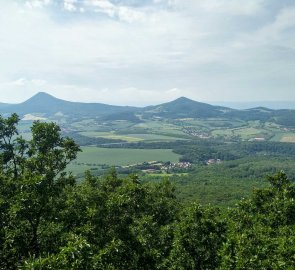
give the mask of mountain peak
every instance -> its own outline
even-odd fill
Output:
[[[39,92],[21,104],[31,104],[36,106],[37,105],[42,106],[46,106],[62,102],[63,101],[45,92]]]
[[[9,112],[15,112],[21,115],[37,113],[47,116],[52,116],[58,113],[69,116],[73,116],[73,115],[82,117],[89,116],[91,117],[96,116],[100,116],[108,114],[115,112],[116,113],[128,110],[136,110],[132,107],[123,107],[104,104],[98,103],[84,103],[68,101],[57,98],[45,92],[39,92],[26,101],[19,104],[14,104],[7,106],[1,105],[0,109],[6,113]]]
[[[55,97],[45,92],[38,92],[38,93],[31,97],[29,100],[34,99],[56,99]]]
[[[36,94],[34,95],[37,96],[51,96],[51,95],[45,92],[41,92],[43,91],[39,92]]]
[[[188,101],[193,102],[191,101],[195,102],[194,101],[186,97],[182,96],[183,97],[180,97],[174,100],[176,102],[186,102]]]
[[[180,97],[170,102],[169,103],[169,104],[186,105],[192,105],[196,106],[196,105],[200,106],[202,105],[211,106],[211,105],[204,103],[193,100],[183,96],[181,97]]]

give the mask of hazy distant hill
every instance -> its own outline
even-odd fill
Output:
[[[0,102],[0,109],[3,108],[10,106],[11,106],[11,104],[3,103]]]
[[[258,107],[267,107],[267,108],[276,110],[283,109],[294,109],[295,111],[295,102],[293,101],[262,101],[258,102],[215,102],[211,104],[216,105],[228,107],[243,110],[241,109],[246,109]]]
[[[182,97],[170,102],[154,106],[145,107],[144,113],[147,118],[149,115],[166,118],[200,118],[217,117],[222,117],[225,113],[233,111],[232,109],[225,107],[215,106],[204,103],[199,102],[183,97]]]
[[[0,106],[0,110],[3,114],[4,112],[8,113],[15,112],[22,115],[33,113],[41,113],[46,115],[51,116],[55,114],[63,115],[78,116],[98,116],[108,114],[121,112],[126,111],[132,111],[137,109],[135,108],[126,106],[117,106],[109,105],[98,103],[88,103],[72,102],[59,99],[52,96],[44,92],[40,92],[34,96],[23,103],[10,105]]]
[[[215,118],[238,119],[245,121],[258,120],[275,122],[287,126],[295,127],[295,110],[274,110],[263,107],[258,107],[245,110],[241,110],[220,106],[216,106],[199,102],[183,97],[181,97],[173,101],[153,106],[149,106],[141,108],[126,106],[117,106],[98,103],[85,103],[65,101],[54,97],[44,92],[41,92],[24,102],[19,104],[10,104],[0,103],[0,113],[11,113],[15,112],[22,116],[28,114],[39,114],[51,118],[65,116],[79,118],[99,118],[104,121],[123,120],[127,120],[133,122],[138,122],[142,119],[157,118],[169,119],[192,118]]]
[[[230,112],[235,111],[229,108],[219,106],[215,106],[191,100],[185,97],[181,97],[173,101],[157,105],[140,108],[125,106],[117,106],[98,103],[88,103],[70,102],[56,98],[44,92],[41,92],[24,102],[19,104],[6,104],[0,105],[0,112],[5,113],[10,113],[15,112],[21,115],[37,113],[49,116],[54,116],[54,114],[85,117],[100,117],[104,120],[127,120],[135,122],[139,120],[136,114],[142,114],[144,118],[155,117],[159,117],[172,119],[177,118],[198,118],[219,117],[223,116],[226,112]]]

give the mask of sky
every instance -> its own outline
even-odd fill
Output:
[[[266,101],[295,101],[295,0],[122,0],[0,0],[0,102],[11,103],[22,102],[38,92],[43,91],[65,100],[88,102],[99,102],[111,104],[144,106],[168,101],[184,96],[201,102],[243,102]]]

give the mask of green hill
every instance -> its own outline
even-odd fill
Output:
[[[229,108],[223,107],[210,105],[205,103],[198,102],[184,97],[179,98],[170,102],[154,106],[149,106],[144,109],[144,116],[146,117],[157,116],[155,117],[172,118],[172,119],[179,118],[200,118],[219,117],[223,117],[225,113],[233,111],[234,110]]]
[[[24,102],[19,104],[7,105],[3,107],[0,107],[0,112],[4,113],[8,113],[15,112],[22,115],[33,113],[41,113],[50,116],[55,114],[85,117],[85,116],[94,117],[102,115],[121,112],[126,111],[134,111],[136,108],[125,106],[116,106],[99,103],[88,103],[72,102],[59,99],[52,96],[43,92],[41,92]]]

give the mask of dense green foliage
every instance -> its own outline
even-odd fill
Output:
[[[194,170],[185,175],[175,175],[170,177],[170,180],[177,186],[177,196],[183,201],[189,202],[197,200],[203,204],[212,204],[223,208],[232,207],[242,199],[249,196],[254,188],[263,188],[268,186],[268,182],[263,179],[269,175],[275,174],[278,171],[282,170],[286,172],[290,180],[294,181],[295,177],[294,158],[290,158],[262,156],[263,157],[250,157],[224,162],[220,164],[206,165],[199,165],[194,167]],[[153,181],[153,177],[143,177],[148,180]]]
[[[223,258],[222,268],[229,269],[295,269],[295,187],[291,183],[284,173],[281,172],[276,175],[269,177],[270,188],[255,190],[251,198],[241,201],[236,209],[232,211],[229,217],[229,221],[228,240],[224,246],[222,254]]]
[[[181,154],[182,156],[181,160],[194,162],[195,163],[203,163],[209,159],[220,159],[224,161],[238,159],[248,157],[252,157],[252,158],[257,156],[262,157],[267,155],[269,157],[295,157],[295,144],[276,142],[248,142],[228,143],[212,141],[202,142],[204,141],[197,141],[192,143],[182,142],[174,143],[173,151],[176,153]]]
[[[136,174],[120,178],[114,169],[102,178],[96,177],[87,172],[83,180],[79,185],[73,176],[64,172],[67,164],[75,158],[80,149],[71,138],[62,138],[59,126],[53,123],[35,122],[32,127],[32,139],[27,141],[17,135],[18,115],[13,115],[6,119],[0,117],[0,153],[1,157],[0,178],[0,269],[135,269],[187,269],[295,269],[295,187],[285,174],[281,172],[269,178],[269,186],[263,189],[257,189],[249,199],[242,200],[236,207],[226,212],[220,213],[218,209],[193,203],[185,206],[177,199],[175,186],[168,180],[151,183],[142,183]]]

